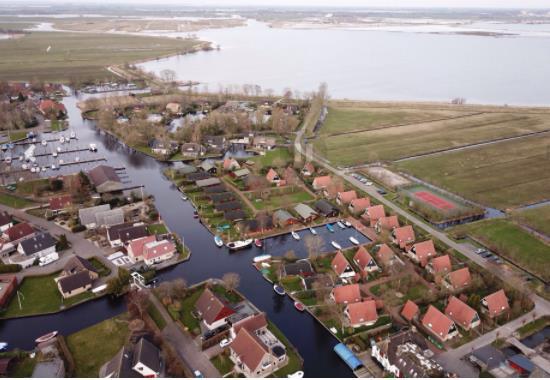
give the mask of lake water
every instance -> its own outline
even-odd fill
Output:
[[[226,86],[252,84],[281,93],[286,88],[306,92],[317,89],[321,82],[328,83],[330,95],[335,98],[386,100],[448,101],[456,97],[466,98],[469,103],[532,105],[549,105],[550,91],[546,83],[550,77],[550,55],[548,26],[509,26],[501,24],[474,24],[476,30],[515,30],[523,34],[512,37],[494,37],[372,30],[310,30],[269,28],[266,24],[251,20],[246,27],[201,31],[199,37],[220,45],[221,50],[167,58],[141,64],[143,68],[159,73],[163,69],[175,69],[179,80],[197,80],[207,85],[208,91],[218,91],[220,85]]]

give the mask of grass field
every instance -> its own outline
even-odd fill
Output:
[[[484,112],[476,114],[474,108],[469,108],[465,111],[458,111],[451,107],[442,105],[440,110],[425,107],[409,108],[397,104],[392,107],[383,108],[353,107],[330,107],[327,119],[314,143],[316,151],[337,165],[353,165],[367,162],[382,161],[389,161],[421,154],[507,137],[511,137],[533,132],[550,129],[550,113],[530,113],[523,110],[508,110],[504,112]]]
[[[30,80],[35,79],[66,82],[73,78],[83,80],[97,78],[101,79],[114,76],[104,68],[109,65],[120,64],[174,54],[187,51],[198,42],[194,40],[181,40],[164,38],[105,34],[42,32],[34,32],[17,39],[0,40],[0,49],[2,53],[0,60],[0,80]],[[45,52],[50,45],[50,52]]]
[[[550,198],[550,135],[541,135],[497,143],[481,147],[434,156],[399,162],[396,167],[403,170],[454,193],[488,206],[504,209],[537,202]]]
[[[264,201],[260,198],[253,200],[254,207],[258,210],[264,210],[268,209],[273,210],[278,208],[291,206],[300,203],[304,202],[308,202],[314,200],[313,196],[304,190],[300,190],[295,192],[287,194],[283,194],[279,195],[275,194],[270,195],[268,199]]]
[[[75,365],[75,370],[74,377],[89,378],[98,377],[100,367],[112,358],[122,347],[125,343],[129,333],[125,314],[109,319],[68,336],[67,339],[67,345],[73,357]]]
[[[480,241],[491,250],[509,259],[513,262],[529,271],[538,275],[547,281],[550,280],[550,268],[548,264],[550,261],[550,247],[539,240],[512,222],[501,219],[493,219],[469,224],[456,227],[452,230],[453,234],[462,235],[467,234]]]
[[[19,209],[22,208],[28,207],[33,205],[34,203],[31,202],[25,199],[14,196],[4,193],[0,193],[0,204]]]
[[[512,218],[519,223],[524,224],[531,228],[548,236],[550,236],[550,205],[547,205],[512,213]]]
[[[267,151],[265,155],[262,155],[251,158],[251,161],[255,162],[258,170],[263,167],[284,167],[288,165],[292,160],[289,150],[285,148],[278,148],[268,151]]]

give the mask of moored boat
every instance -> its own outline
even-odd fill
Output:
[[[6,342],[0,342],[0,351],[2,351],[6,349],[7,349],[8,345],[8,343]]]
[[[309,229],[312,235],[317,235],[317,231],[312,227],[309,228]]]
[[[291,374],[288,374],[287,377],[290,378],[303,378],[304,376],[304,372],[302,371],[298,371]]]
[[[50,340],[57,336],[58,332],[59,331],[53,331],[51,332],[46,334],[39,337],[34,341],[37,343],[42,343]]]
[[[302,312],[303,311],[305,310],[305,306],[301,302],[297,301],[293,303],[295,304],[294,305],[297,310]]]
[[[341,229],[345,229],[347,227],[340,221],[338,221],[337,224]]]
[[[336,231],[334,230],[334,226],[333,225],[329,223],[329,224],[326,225],[327,229],[331,232],[332,232]]]
[[[341,245],[334,241],[332,241],[331,244],[333,247],[339,250],[342,249]]]
[[[261,239],[255,239],[254,243],[256,247],[261,248],[263,247],[263,243]]]
[[[217,234],[214,238],[215,243],[218,247],[222,247],[224,244],[222,238],[219,236]]]
[[[198,211],[196,210],[194,210],[193,216],[196,220],[199,216]]]
[[[277,284],[274,284],[273,288],[275,292],[279,295],[284,296],[286,293],[284,289],[281,285]]]
[[[93,152],[96,152],[97,150],[97,145],[93,143],[90,143],[89,146],[89,150]]]
[[[183,201],[187,201],[188,199],[189,198],[185,195],[183,194],[182,193],[181,198]]]
[[[300,237],[295,231],[291,231],[291,233],[292,237],[296,240],[300,240]]]
[[[268,254],[262,254],[264,255],[259,255],[254,257],[253,261],[256,263],[264,261],[270,260],[272,256]]]
[[[46,146],[47,144],[47,140],[42,140],[41,142],[42,146]]]
[[[253,239],[246,239],[248,240],[236,241],[227,243],[226,246],[231,250],[237,250],[246,248],[252,245],[253,241]]]
[[[352,223],[347,220],[344,220],[342,221],[346,227],[351,228],[353,226]]]
[[[355,245],[359,245],[359,241],[354,237],[353,236],[348,238],[350,239],[349,240]]]

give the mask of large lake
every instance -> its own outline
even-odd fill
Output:
[[[220,45],[221,50],[167,58],[142,64],[145,69],[159,72],[164,69],[175,69],[180,80],[197,80],[207,85],[209,91],[217,91],[220,85],[256,84],[281,94],[286,87],[302,92],[316,90],[321,82],[327,82],[332,98],[380,100],[402,100],[447,101],[456,97],[464,97],[470,103],[531,105],[550,105],[550,50],[549,25],[520,28],[538,32],[509,37],[496,37],[425,33],[389,30],[315,30],[269,28],[266,24],[251,20],[246,27],[202,31],[198,36]],[[487,24],[479,26],[490,30],[503,28]],[[521,29],[510,25],[507,30]]]

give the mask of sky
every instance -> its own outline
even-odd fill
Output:
[[[301,6],[322,7],[326,6],[347,7],[397,7],[401,8],[414,7],[441,7],[464,8],[550,8],[550,0],[156,0],[155,3],[160,4],[171,4],[201,6],[212,6],[212,5],[229,7],[234,6]],[[49,2],[78,4],[101,3],[99,0],[52,0]],[[151,4],[151,0],[112,0],[108,3],[141,4]],[[31,0],[0,0],[0,3],[16,3],[21,4],[34,2]]]

